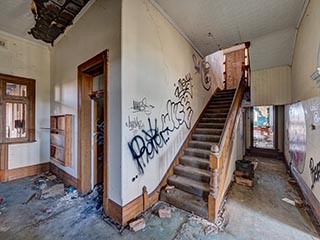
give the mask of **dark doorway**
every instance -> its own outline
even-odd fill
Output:
[[[108,104],[107,90],[108,82],[108,50],[106,50],[78,66],[78,182],[79,190],[83,193],[87,193],[93,189],[93,186],[99,183],[103,183],[103,203],[105,212],[108,212],[108,163],[107,154],[108,150],[107,146],[108,112],[107,108]]]

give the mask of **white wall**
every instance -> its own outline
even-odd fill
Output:
[[[320,89],[316,85],[315,81],[312,80],[310,76],[316,70],[318,57],[318,50],[320,46],[320,5],[320,1],[316,0],[311,0],[299,29],[297,36],[293,60],[292,69],[292,98],[293,102],[300,100],[305,100],[309,98],[315,97],[320,95]]]
[[[286,104],[291,103],[291,68],[288,66],[283,66],[281,67],[277,67],[269,69],[253,71],[251,74],[251,106],[270,105],[282,105]]]
[[[313,158],[314,162],[314,168],[320,161],[320,149],[319,145],[320,141],[320,96],[315,98],[309,99],[301,102],[303,109],[302,114],[304,114],[305,122],[299,122],[306,130],[306,153],[303,165],[303,169],[301,168],[300,174],[307,186],[311,189],[312,182],[312,176],[310,166],[310,159]],[[289,152],[289,148],[290,144],[295,144],[289,142],[288,133],[288,129],[290,125],[289,116],[289,109],[290,105],[287,105],[285,111],[285,117],[286,121],[285,124],[286,128],[285,135],[285,155],[288,162],[292,161]],[[312,191],[318,200],[320,201],[320,178],[319,180],[314,182],[314,187]],[[315,126],[315,130],[312,130],[311,125]],[[299,129],[297,129],[298,132],[303,132]],[[318,173],[320,170],[320,168],[318,168]],[[297,105],[296,103],[292,105]]]
[[[108,111],[109,115],[108,130],[108,154],[109,170],[108,174],[109,182],[109,198],[120,204],[121,182],[120,173],[121,139],[121,128],[120,124],[121,114],[120,108],[121,104],[121,33],[120,29],[121,25],[121,1],[115,0],[97,0],[90,8],[67,33],[52,50],[51,59],[51,114],[71,114],[75,115],[74,124],[73,149],[73,158],[71,167],[60,167],[73,176],[77,178],[77,166],[78,152],[77,145],[78,141],[77,124],[78,120],[77,115],[78,107],[77,94],[78,96],[77,79],[77,67],[84,62],[105,50],[109,48],[109,64]]]
[[[7,47],[5,48],[0,47],[0,73],[1,73],[35,79],[36,81],[36,116],[35,120],[36,132],[36,143],[16,144],[9,145],[9,154],[8,159],[9,169],[18,168],[50,161],[49,160],[49,134],[47,130],[43,130],[40,128],[49,126],[50,118],[50,53],[48,48],[17,38],[8,35],[0,34],[0,39],[7,41]]]
[[[193,49],[188,43],[162,15],[152,6],[148,0],[123,0],[122,13],[122,147],[122,206],[141,195],[143,186],[146,186],[149,193],[155,190],[174,159],[190,130],[186,127],[185,122],[189,123],[187,116],[192,108],[193,114],[189,125],[191,129],[208,101],[215,84],[211,82],[211,87],[208,91],[204,89],[200,78],[200,74],[196,72],[192,55],[196,54],[197,59],[200,59]],[[179,102],[179,98],[174,95],[179,79],[185,78],[188,73],[192,77],[189,88],[192,93],[192,98],[187,92],[182,98],[181,103],[178,107],[178,111],[184,111],[184,113],[178,113],[174,116],[185,120],[181,124],[174,118],[177,129],[167,135],[167,132],[163,132],[163,139],[160,134],[167,127],[172,128],[172,122],[168,121],[162,124],[161,116],[167,113],[167,101]],[[153,158],[147,161],[145,151],[140,162],[145,164],[144,173],[139,171],[137,163],[129,149],[129,145],[133,140],[137,140],[142,148],[143,142],[147,144],[148,150]],[[141,101],[145,99],[142,103],[146,108],[136,112],[133,108],[133,101]],[[139,153],[142,149],[133,143],[135,152]],[[190,102],[191,109],[182,107]],[[151,132],[148,122],[149,117],[152,127]],[[156,139],[150,140],[147,134],[151,135]],[[164,139],[169,141],[164,143]]]

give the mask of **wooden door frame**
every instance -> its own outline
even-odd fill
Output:
[[[258,148],[253,146],[253,117],[254,119],[253,112],[253,108],[254,106],[250,108],[250,129],[251,141],[250,148],[253,149],[262,149],[266,151],[274,151],[278,152],[279,151],[278,146],[278,107],[274,105],[269,105],[272,106],[274,109],[273,119],[274,123],[274,148],[270,149],[266,148]]]
[[[105,122],[104,131],[104,152],[103,173],[104,185],[103,204],[105,212],[108,213],[108,147],[108,96],[108,78],[109,74],[108,67],[108,54],[109,50],[106,50],[78,66],[78,188],[83,193],[87,193],[91,190],[91,117],[91,99],[88,97],[92,90],[93,75],[87,74],[88,71],[102,64],[103,65],[104,81],[104,124]]]

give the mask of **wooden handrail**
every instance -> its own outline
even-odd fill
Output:
[[[234,130],[236,123],[237,115],[241,105],[242,99],[246,84],[245,80],[245,71],[243,71],[241,79],[238,84],[227,118],[226,123],[223,129],[221,137],[219,143],[212,146],[211,150],[210,159],[210,170],[211,174],[210,183],[210,192],[208,198],[208,219],[213,222],[217,219],[218,214],[220,207],[223,195],[223,189],[221,189],[221,182],[225,182],[225,178],[221,181],[221,176],[227,174],[227,169],[222,170],[224,164],[229,165],[229,158],[230,160],[233,145],[234,135]]]

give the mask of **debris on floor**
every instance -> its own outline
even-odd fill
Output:
[[[234,172],[235,182],[238,184],[250,187],[253,187],[253,183],[254,173],[255,169],[257,168],[258,162],[249,160],[237,160],[236,163],[236,169]]]
[[[175,186],[171,185],[166,185],[165,189],[166,193],[168,193],[172,192],[175,188]]]
[[[101,207],[102,209],[103,201],[103,185],[101,184],[97,184],[92,191],[88,196],[88,200],[89,199],[96,202],[96,208],[98,211]]]
[[[297,184],[296,180],[292,178],[291,177],[288,181],[289,183],[293,185]]]
[[[158,214],[160,218],[171,218],[171,209],[166,208],[162,208],[158,210]]]
[[[295,201],[292,200],[287,198],[285,198],[281,199],[285,202],[286,202],[294,206],[295,206]]]
[[[140,218],[130,223],[129,226],[130,230],[135,231],[133,232],[137,232],[145,228],[146,224],[144,218]]]
[[[48,187],[42,190],[41,198],[46,199],[52,197],[63,196],[64,194],[64,184],[57,184],[55,185],[51,186],[53,187]]]
[[[27,201],[22,204],[27,204],[32,200],[36,199],[40,199],[41,195],[39,193],[35,193],[31,195]]]
[[[297,199],[295,199],[295,205],[300,208],[303,208],[305,206],[304,201],[299,198]]]

